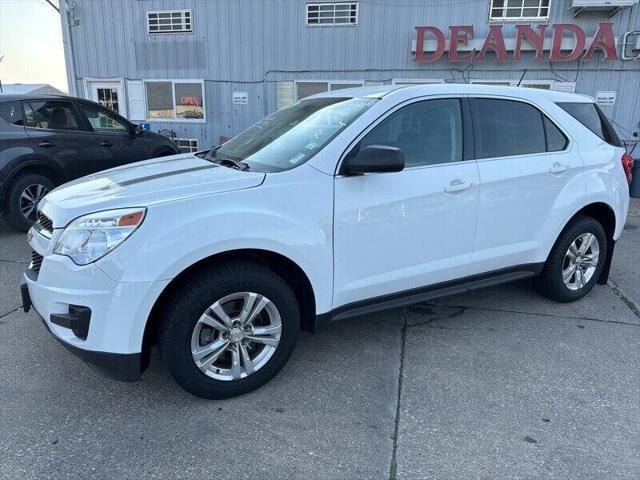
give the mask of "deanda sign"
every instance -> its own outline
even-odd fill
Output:
[[[447,51],[446,60],[450,62],[470,63],[476,61],[484,61],[490,52],[498,62],[505,62],[510,58],[519,62],[523,51],[535,51],[535,61],[567,62],[579,59],[591,60],[596,52],[600,51],[606,60],[614,60],[618,58],[615,39],[611,23],[600,23],[593,37],[588,38],[583,29],[574,24],[541,24],[534,28],[529,25],[516,25],[515,37],[504,39],[502,25],[492,25],[485,39],[474,38],[474,29],[473,25],[449,26],[449,39],[439,28],[432,26],[416,26],[416,38],[412,43],[412,50],[415,54],[414,61],[419,62],[434,62],[442,59]]]

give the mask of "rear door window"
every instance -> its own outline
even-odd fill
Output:
[[[568,141],[566,137],[554,123],[545,116],[543,115],[544,126],[546,135],[547,145],[547,151],[552,152],[562,151],[566,148]]]
[[[50,101],[35,101],[23,102],[26,127],[60,130],[84,130],[81,126],[81,122],[71,102],[52,100]]]
[[[604,114],[595,103],[575,102],[559,102],[558,105],[573,117],[603,140],[608,143],[615,146],[623,146],[615,131]]]
[[[22,110],[18,101],[8,102],[0,103],[0,117],[12,125],[20,126],[24,125]]]
[[[474,128],[476,142],[477,158],[490,158],[533,154],[546,152],[546,142],[542,113],[534,107],[526,103],[510,100],[477,98],[472,101]]]

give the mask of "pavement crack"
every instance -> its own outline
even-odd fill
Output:
[[[19,306],[9,311],[2,314],[0,314],[0,320],[7,316],[18,311],[21,307]],[[1,321],[0,322],[0,324],[4,324],[7,322]]]
[[[4,259],[0,259],[0,262],[7,263],[22,265],[28,265],[29,263],[30,262],[26,261],[10,260]]]
[[[394,424],[393,442],[391,459],[388,480],[397,480],[397,463],[396,456],[398,444],[400,417],[401,401],[405,353],[407,324],[408,311],[405,307],[403,310],[403,320],[401,328],[401,337],[400,360],[398,379],[398,386]]]
[[[640,307],[633,302],[629,297],[620,287],[615,281],[610,278],[609,277],[607,285],[612,289],[613,293],[617,295],[622,301],[634,314],[636,316],[640,319]]]
[[[471,309],[515,314],[530,315],[553,318],[568,320],[579,320],[603,323],[607,323],[625,325],[629,326],[640,327],[640,324],[614,320],[609,320],[587,317],[571,317],[562,315],[537,312],[529,312],[510,309],[504,309],[489,307],[471,306],[440,305],[452,308]]]

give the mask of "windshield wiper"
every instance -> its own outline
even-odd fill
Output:
[[[223,145],[218,145],[218,146],[211,148],[204,158],[204,159],[220,165],[242,171],[250,170],[250,166],[245,162],[227,157],[222,158],[217,156],[217,150]]]

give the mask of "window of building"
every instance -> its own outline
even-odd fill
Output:
[[[360,142],[360,147],[372,145],[381,145],[397,147],[404,151],[406,167],[420,166],[462,161],[462,120],[460,103],[458,99],[438,99],[413,103],[400,109],[393,113],[372,129]]]
[[[183,138],[179,138],[175,140],[177,145],[181,152],[185,153],[198,152],[198,140],[196,139]]]
[[[25,118],[26,127],[61,130],[81,130],[80,122],[71,102],[65,101],[32,101],[23,103]]]
[[[147,116],[149,120],[182,121],[204,121],[205,117],[203,92],[204,84],[202,80],[146,80],[145,84],[147,104]]]
[[[549,15],[549,8],[550,0],[491,0],[489,18],[492,21],[505,21],[533,20],[548,19]]]
[[[119,112],[118,88],[96,88],[96,91],[98,103],[115,112]]]
[[[192,14],[191,10],[167,10],[165,11],[151,11],[147,12],[147,19],[148,33],[192,33]]]
[[[339,81],[308,81],[295,81],[295,87],[296,99],[300,99],[319,93],[344,89],[362,87],[365,83],[362,81],[353,81],[349,80]]]
[[[358,2],[324,2],[320,3],[306,3],[306,26],[322,26],[345,25],[357,25],[358,19]]]
[[[546,151],[546,142],[542,116],[541,112],[531,105],[516,101],[481,98],[477,98],[472,100],[476,139],[476,151],[478,158],[489,158],[542,153]]]
[[[430,84],[439,84],[444,83],[444,79],[392,79],[392,85],[401,86],[407,85]]]
[[[129,124],[122,119],[117,117],[111,110],[91,103],[80,102],[80,109],[86,116],[93,130],[100,133],[111,133],[129,135]]]
[[[20,106],[20,102],[16,101],[0,103],[0,117],[4,119],[7,122],[12,125],[20,126],[24,125],[23,118],[22,110]]]
[[[517,86],[529,88],[534,88],[550,90],[554,89],[554,84],[557,83],[552,80],[497,80],[477,79],[473,79],[469,81],[473,84],[483,85],[504,86]]]

